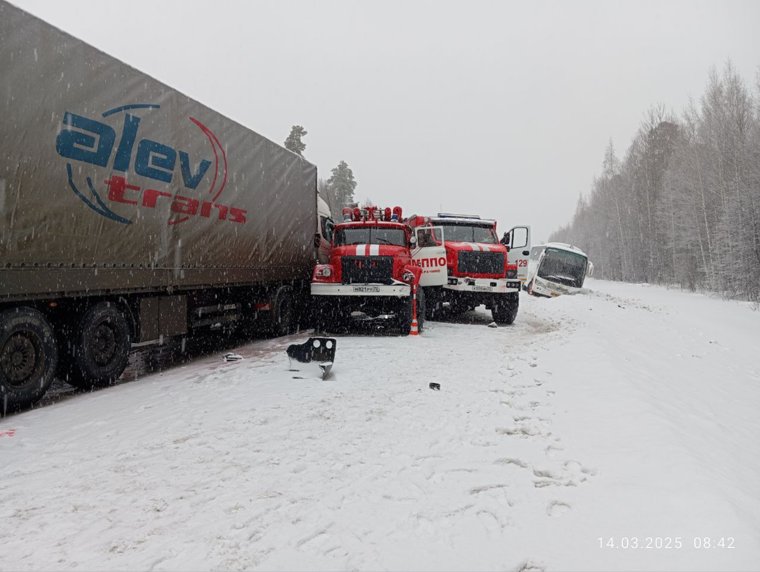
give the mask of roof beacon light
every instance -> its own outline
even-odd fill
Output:
[[[392,216],[391,220],[396,222],[400,222],[402,217],[402,210],[400,206],[394,206],[392,212]]]
[[[353,212],[353,220],[356,221],[361,221],[361,211],[358,207],[354,207]]]
[[[350,222],[352,218],[352,209],[349,207],[343,207],[342,212],[343,222]]]
[[[463,214],[447,213],[438,213],[438,218],[453,218],[474,219],[478,219],[482,218],[478,215]]]
[[[391,219],[391,210],[388,206],[384,209],[384,213],[383,220],[388,221],[392,220]]]

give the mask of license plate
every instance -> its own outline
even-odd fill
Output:
[[[474,291],[480,291],[489,292],[493,290],[492,286],[487,286],[475,285],[473,288]]]
[[[381,291],[380,290],[379,286],[353,286],[353,291],[359,293],[378,293]]]

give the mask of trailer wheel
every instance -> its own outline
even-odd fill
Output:
[[[293,304],[292,290],[288,287],[282,287],[277,291],[272,304],[272,332],[274,336],[281,336],[289,334],[293,332],[295,314]]]
[[[126,367],[131,345],[130,328],[124,315],[112,302],[100,302],[87,310],[80,321],[78,335],[75,343],[71,347],[71,353],[66,373],[66,381],[72,385],[84,389],[109,386],[120,377]]]
[[[500,325],[511,325],[516,318],[519,307],[519,296],[509,294],[504,298],[508,299],[495,301],[492,308],[492,317],[495,322]]]
[[[29,307],[23,307],[0,312],[0,414],[32,405],[42,397],[54,379],[58,355],[54,334],[49,322],[41,312]]]

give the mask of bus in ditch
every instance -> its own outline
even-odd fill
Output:
[[[553,242],[535,246],[531,250],[528,265],[528,271],[525,283],[525,288],[529,294],[541,297],[554,297],[565,294],[574,294],[579,292],[583,286],[586,276],[591,276],[593,272],[593,264],[588,260],[588,256],[580,249],[569,244]]]

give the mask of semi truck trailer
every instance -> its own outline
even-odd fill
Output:
[[[204,331],[227,330],[246,324],[279,335],[292,329],[308,290],[324,220],[330,213],[318,212],[317,169],[301,157],[172,88],[15,7],[0,0],[0,408],[4,411],[30,405],[42,397],[56,375],[83,389],[112,384],[123,372],[131,348]]]

